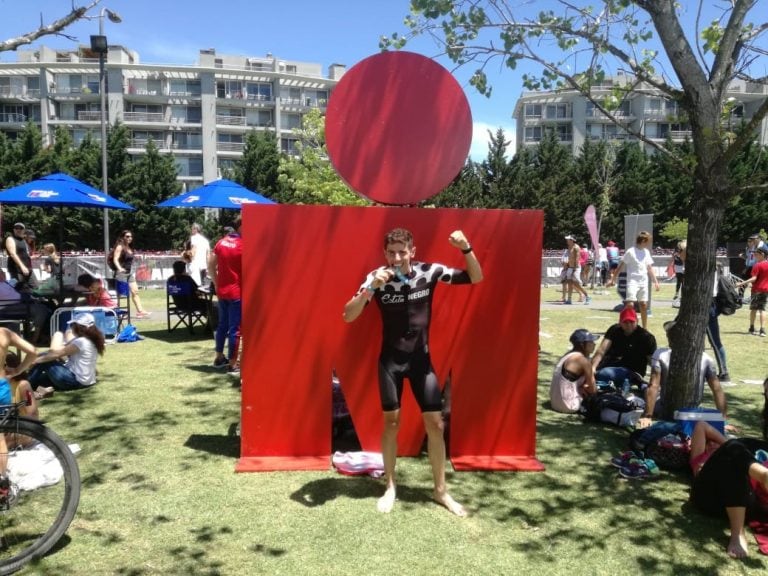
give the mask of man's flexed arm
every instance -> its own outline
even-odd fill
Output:
[[[481,266],[467,238],[461,230],[456,230],[449,235],[449,243],[453,246],[461,250],[465,257],[466,269],[472,283],[477,283],[483,280],[483,274]]]

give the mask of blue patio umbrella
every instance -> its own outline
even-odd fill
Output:
[[[166,200],[158,204],[157,207],[174,208],[210,208],[241,209],[243,204],[275,204],[275,202],[258,193],[254,192],[235,182],[225,179],[218,179],[203,186]]]
[[[32,205],[44,207],[101,208],[129,210],[136,210],[131,206],[118,200],[64,173],[56,173],[4,190],[0,192],[0,204]],[[63,219],[59,220],[59,247],[63,241]],[[63,281],[60,277],[60,286]]]
[[[64,173],[56,173],[23,184],[0,191],[0,204],[18,204],[42,206],[77,207],[102,208],[130,210],[136,210],[131,206],[118,200]]]

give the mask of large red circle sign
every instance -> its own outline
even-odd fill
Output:
[[[411,52],[386,52],[366,58],[347,71],[331,95],[326,114],[326,138],[329,156],[336,170],[349,186],[359,194],[377,202],[393,205],[415,204],[440,192],[456,177],[466,161],[472,137],[472,119],[467,99],[458,83],[448,71],[429,58]]]

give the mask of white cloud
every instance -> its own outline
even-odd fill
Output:
[[[491,124],[483,122],[473,122],[473,130],[472,141],[469,154],[472,160],[478,162],[487,158],[488,152],[488,145],[490,141],[489,130],[493,135],[500,126],[504,130],[506,138],[511,142],[507,149],[507,160],[511,159],[514,155],[516,150],[515,137],[516,132],[514,124]]]

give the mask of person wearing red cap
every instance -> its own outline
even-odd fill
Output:
[[[634,309],[627,307],[622,310],[619,317],[619,322],[610,327],[604,336],[597,351],[592,358],[592,363],[597,381],[613,381],[618,384],[626,379],[635,384],[640,384],[644,378],[650,359],[657,347],[656,340],[652,334],[637,324],[637,315]]]

